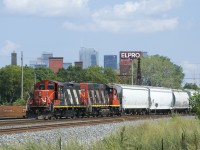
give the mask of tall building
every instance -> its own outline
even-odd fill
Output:
[[[104,68],[108,68],[109,67],[113,69],[113,70],[117,70],[117,55],[104,55]]]
[[[41,55],[42,56],[36,59],[38,60],[34,61],[30,61],[30,66],[35,68],[36,67],[40,66],[49,67],[49,58],[52,57],[53,57],[53,53],[45,52]]]
[[[48,68],[49,66],[49,58],[52,57],[53,57],[53,53],[45,52],[42,54],[42,61]]]
[[[49,68],[53,70],[54,72],[58,72],[59,70],[59,69],[63,68],[63,57],[50,57],[49,60]]]
[[[87,68],[91,66],[94,66],[99,65],[99,55],[97,51],[93,48],[89,48],[81,47],[80,51],[79,52],[79,61],[83,62],[83,69]]]
[[[18,53],[15,52],[11,53],[11,65],[17,65],[17,54]]]

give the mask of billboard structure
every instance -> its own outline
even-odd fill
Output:
[[[120,51],[120,75],[126,76],[131,75],[131,66],[134,62],[134,59],[137,59],[142,57],[143,53],[140,51]]]

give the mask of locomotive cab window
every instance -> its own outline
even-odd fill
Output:
[[[39,90],[44,90],[45,88],[44,84],[42,84],[39,86]]]
[[[41,85],[36,85],[35,90],[44,90],[45,88],[44,84],[39,84]]]
[[[48,84],[48,90],[54,90],[54,88],[55,88],[53,84]]]

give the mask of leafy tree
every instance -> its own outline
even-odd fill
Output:
[[[144,85],[164,87],[175,88],[180,88],[181,86],[182,81],[184,77],[183,70],[180,66],[176,66],[178,65],[172,63],[169,58],[157,55],[156,55],[145,58],[142,58],[141,61],[141,68],[143,83]],[[134,72],[134,82],[136,85],[137,73],[137,65],[136,62],[133,66]]]
[[[15,99],[16,99],[20,96],[21,86],[21,68],[18,66],[7,66],[5,67],[0,69],[0,81],[1,99],[1,103],[10,103]]]
[[[109,81],[103,76],[104,69],[101,67],[96,66],[92,66],[88,68],[87,67],[86,73],[86,77],[88,82],[89,82],[104,83]]]
[[[49,68],[45,67],[37,67],[34,69],[34,73],[36,76],[36,80],[38,81],[46,79],[49,80],[56,80],[60,81],[61,79],[57,77],[57,74],[53,72],[54,71]]]
[[[10,103],[10,104],[16,101],[17,100],[22,101],[21,98],[21,83],[22,83],[21,79],[22,75],[22,71],[20,66],[13,66],[9,65],[0,69],[0,91],[1,89],[0,96],[0,102],[1,104],[6,103]],[[28,99],[29,95],[29,93],[33,91],[33,86],[36,81],[45,79],[54,80],[58,80],[58,78],[57,76],[51,69],[43,67],[33,68],[25,66],[24,68],[23,66],[23,97],[26,101]]]
[[[194,83],[195,84],[191,83],[186,83],[183,88],[186,89],[190,89],[199,90],[199,87]]]
[[[18,99],[12,104],[15,105],[26,105],[27,101],[28,100],[22,99]]]
[[[116,71],[115,71],[111,68],[104,68],[104,74],[108,81],[107,83],[115,83],[119,82],[120,79],[119,76],[118,76]]]
[[[200,93],[198,92],[197,92],[193,94],[194,95],[190,97],[189,102],[190,100],[190,105],[191,105],[194,112],[196,112],[197,115],[200,120]]]
[[[33,87],[34,83],[36,80],[34,72],[34,69],[30,67],[25,66],[24,68],[23,66],[23,89],[24,93],[23,97],[26,101],[29,97],[29,93],[33,92]],[[19,99],[22,101],[24,100]]]
[[[57,74],[57,75],[61,80],[62,81],[68,82],[72,81],[77,82],[84,82],[85,80],[85,70],[83,70],[79,67],[75,66],[70,66],[69,68],[65,69],[64,68],[59,70]]]
[[[83,82],[87,82],[104,83],[113,83],[118,81],[119,80],[116,72],[110,68],[105,68],[105,69],[101,67],[97,66],[92,66],[86,69],[82,69],[79,67],[73,67],[71,66],[67,69],[60,69],[58,73],[57,74],[59,78],[61,78],[62,81],[68,81]]]
[[[108,83],[109,81],[107,77],[105,76],[104,72],[104,68],[96,66],[92,66],[86,69],[86,78],[88,82],[104,83]]]
[[[57,72],[57,76],[62,80],[60,81],[65,81],[67,70],[63,68],[59,69],[59,71]]]

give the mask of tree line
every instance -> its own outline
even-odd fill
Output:
[[[33,92],[33,87],[34,83],[44,79],[60,81],[61,82],[68,82],[72,81],[77,82],[82,82],[105,83],[103,84],[112,83],[127,84],[131,84],[132,76],[133,76],[133,84],[137,84],[137,73],[138,65],[136,60],[133,66],[133,74],[131,70],[128,76],[120,76],[118,72],[109,68],[104,68],[97,66],[92,66],[86,69],[81,69],[80,67],[72,66],[66,69],[62,68],[55,74],[50,68],[42,67],[38,67],[34,68],[26,66],[23,67],[23,89],[24,93],[23,97],[25,101],[29,98],[29,94]],[[141,84],[144,85],[164,87],[173,88],[182,88],[182,82],[184,78],[184,75],[182,67],[175,64],[171,62],[169,58],[157,55],[156,55],[141,59],[141,80],[142,80]],[[0,68],[0,104],[4,104],[8,103],[9,104],[21,101],[21,76],[22,72],[21,70],[21,66],[13,66],[10,65]],[[186,85],[191,88],[191,83]]]

